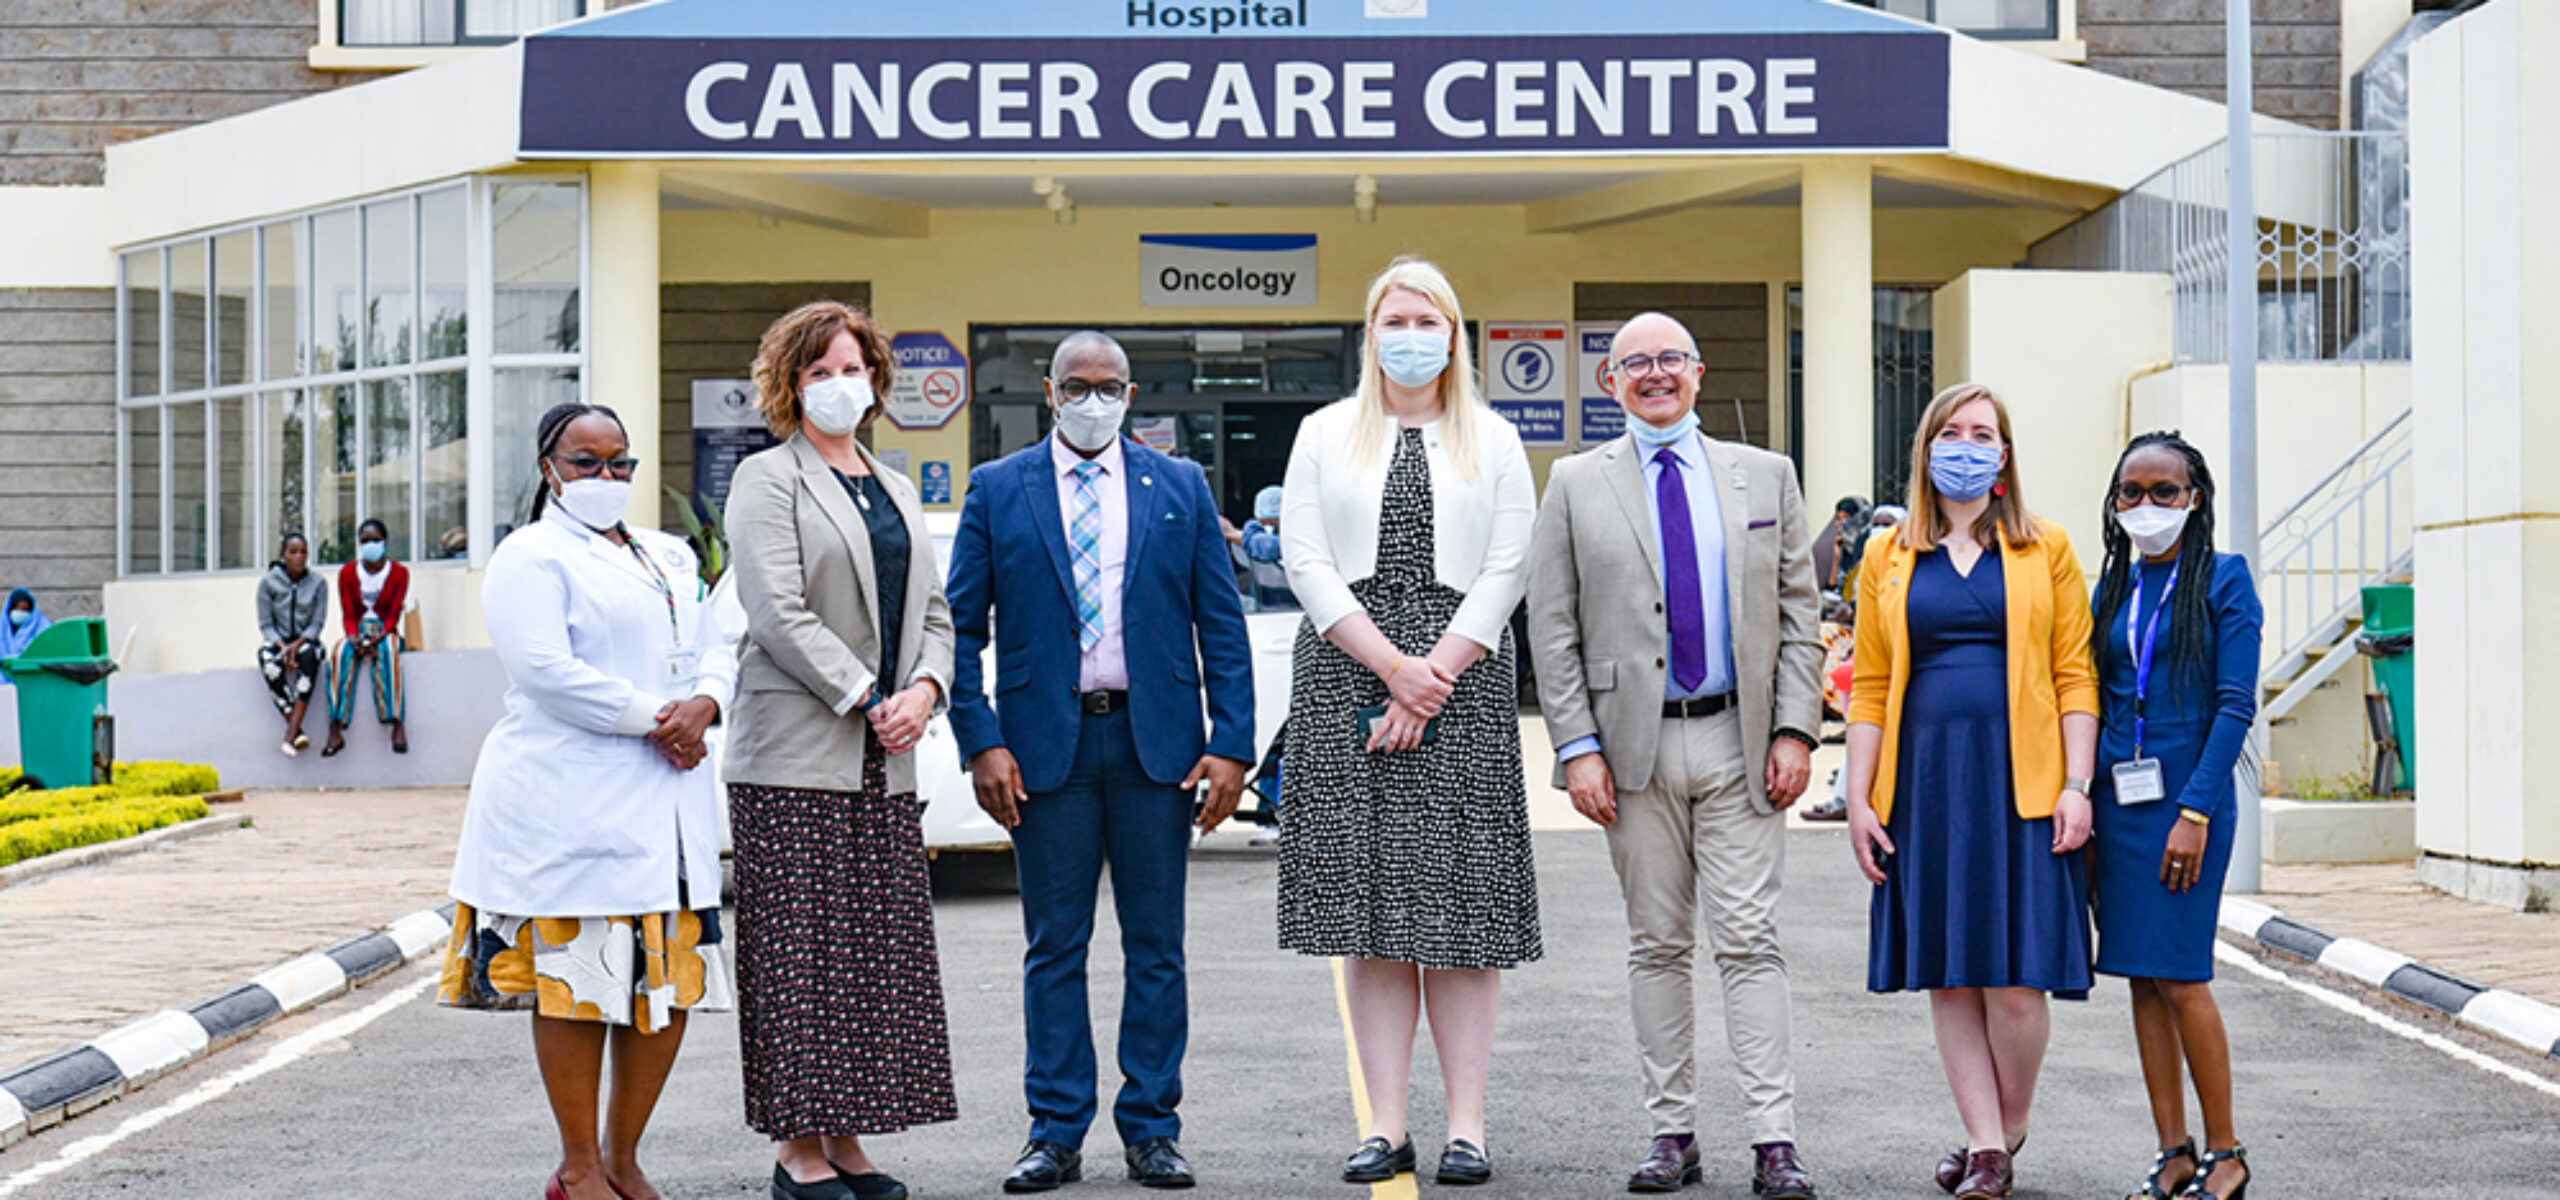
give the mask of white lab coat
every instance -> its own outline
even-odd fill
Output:
[[[672,624],[665,595],[629,549],[587,529],[554,506],[537,522],[513,533],[491,555],[483,592],[486,627],[510,681],[506,713],[491,730],[477,759],[450,894],[482,912],[531,917],[599,917],[671,911],[678,907],[679,855],[691,907],[717,907],[720,887],[717,781],[709,764],[679,772],[644,739],[664,704],[699,694],[729,708],[737,676],[734,646],[719,635],[699,580],[695,555],[683,541],[651,529],[630,533],[664,575],[677,600]],[[679,629],[700,658],[691,684],[668,687],[665,664]]]

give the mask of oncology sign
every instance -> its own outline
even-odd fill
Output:
[[[794,36],[739,36],[738,8],[674,0],[525,39],[520,144],[525,157],[830,157],[1326,155],[1420,152],[1445,154],[1907,152],[1946,149],[1949,52],[1944,35],[1892,26],[1841,31],[1837,6],[1813,5],[1814,29],[1719,31],[1721,15],[1783,0],[1633,6],[1667,14],[1656,27],[1580,33],[1580,29],[1632,23],[1618,5],[1537,7],[1563,30],[1517,35],[1461,4],[1393,4],[1366,16],[1356,0],[1178,3],[1171,0],[1052,0],[1018,20],[959,20],[975,6],[942,6],[953,29],[929,29],[930,12],[877,19],[867,6],[783,4],[784,11],[811,14]],[[1477,0],[1490,15],[1534,10],[1509,0]],[[918,30],[915,36],[884,35],[881,24]],[[695,37],[680,22],[701,13]]]
[[[1314,235],[1141,235],[1141,302],[1150,307],[1315,307],[1318,240]]]

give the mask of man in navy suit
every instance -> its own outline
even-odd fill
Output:
[[[1252,758],[1253,689],[1248,635],[1219,514],[1202,469],[1119,436],[1132,390],[1126,352],[1107,335],[1083,331],[1060,343],[1045,386],[1058,429],[1049,439],[972,472],[947,587],[959,644],[950,718],[983,808],[1013,833],[1027,940],[1024,982],[1030,1141],[1003,1187],[1008,1192],[1042,1192],[1081,1178],[1080,1145],[1096,1114],[1096,1074],[1085,970],[1102,866],[1108,862],[1126,963],[1117,1059],[1125,1079],[1113,1110],[1132,1178],[1149,1187],[1191,1187],[1195,1177],[1179,1151],[1180,1069],[1188,1034],[1184,898],[1194,790],[1209,785],[1197,827],[1210,830],[1234,811]],[[992,620],[998,653],[992,704],[980,676]]]

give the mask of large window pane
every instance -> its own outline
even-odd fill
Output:
[[[528,521],[532,501],[541,485],[535,455],[535,438],[540,416],[552,406],[579,400],[578,371],[572,370],[502,370],[495,372],[491,427],[493,470],[490,486],[494,505],[493,537],[499,540]]]
[[[388,527],[389,554],[398,559],[414,558],[410,535],[414,483],[413,438],[408,379],[374,381],[365,385],[367,422],[365,463],[366,499],[365,515],[383,521]]]
[[[161,394],[162,333],[160,315],[162,275],[162,251],[155,249],[125,253],[122,260],[126,295],[126,333],[129,357],[128,394],[136,398]]]
[[[468,555],[468,448],[465,374],[457,371],[425,375],[420,378],[421,462],[421,507],[424,544],[418,549],[418,559],[458,559]]]
[[[264,380],[299,377],[310,358],[307,323],[302,306],[298,220],[269,224],[263,231],[263,251],[265,263],[265,289],[262,304],[262,338],[265,347]]]
[[[581,266],[581,190],[576,184],[501,184],[493,189],[492,269],[495,298],[495,353],[502,354],[574,353],[580,348],[578,289]]]
[[[316,456],[314,492],[310,499],[310,534],[314,562],[341,563],[352,554],[357,520],[357,427],[354,384],[312,389],[313,452]]]
[[[252,557],[258,553],[253,524],[256,492],[251,459],[251,404],[245,396],[214,402],[216,464],[219,474],[216,515],[218,566],[223,569],[247,568],[265,560]]]
[[[420,256],[424,310],[421,319],[424,343],[421,361],[460,357],[467,353],[466,322],[469,269],[466,191],[458,187],[424,194],[420,199],[419,222]]]
[[[407,198],[365,206],[367,366],[403,364],[412,361],[414,302],[413,294],[414,274],[411,203]]]
[[[316,215],[311,222],[311,264],[315,328],[311,371],[320,374],[355,368],[362,305],[358,290],[359,244],[356,213],[350,209]]]
[[[172,571],[199,571],[208,567],[210,531],[207,494],[208,477],[207,404],[201,401],[171,405],[167,413],[170,426],[172,545]]]
[[[455,6],[451,0],[340,0],[340,43],[349,46],[427,46],[450,45],[456,43]]]
[[[161,570],[162,527],[161,510],[161,410],[155,406],[126,410],[129,473],[125,498],[129,522],[128,552],[124,572],[129,575],[159,574]]]
[[[463,0],[463,37],[475,40],[510,38],[573,19],[582,14],[582,0]]]
[[[214,366],[216,387],[242,383],[250,380],[251,316],[255,298],[255,238],[252,232],[244,230],[214,239]]]
[[[309,407],[303,391],[270,392],[264,399],[260,443],[263,453],[263,480],[260,486],[260,502],[267,517],[268,543],[257,548],[257,553],[268,554],[287,533],[309,533],[308,522],[306,427]]]
[[[200,390],[208,386],[208,360],[206,350],[209,275],[206,242],[192,239],[170,246],[170,318],[171,392]]]

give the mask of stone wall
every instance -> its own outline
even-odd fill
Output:
[[[114,293],[106,289],[0,289],[0,419],[0,590],[25,585],[36,591],[46,611],[54,617],[100,615],[102,584],[114,575]]]
[[[2078,0],[2078,33],[2088,48],[2089,67],[2148,84],[2220,101],[2224,95],[2225,0]],[[2254,0],[2255,107],[2259,113],[2318,128],[2335,128],[2341,125],[2341,0]]]

